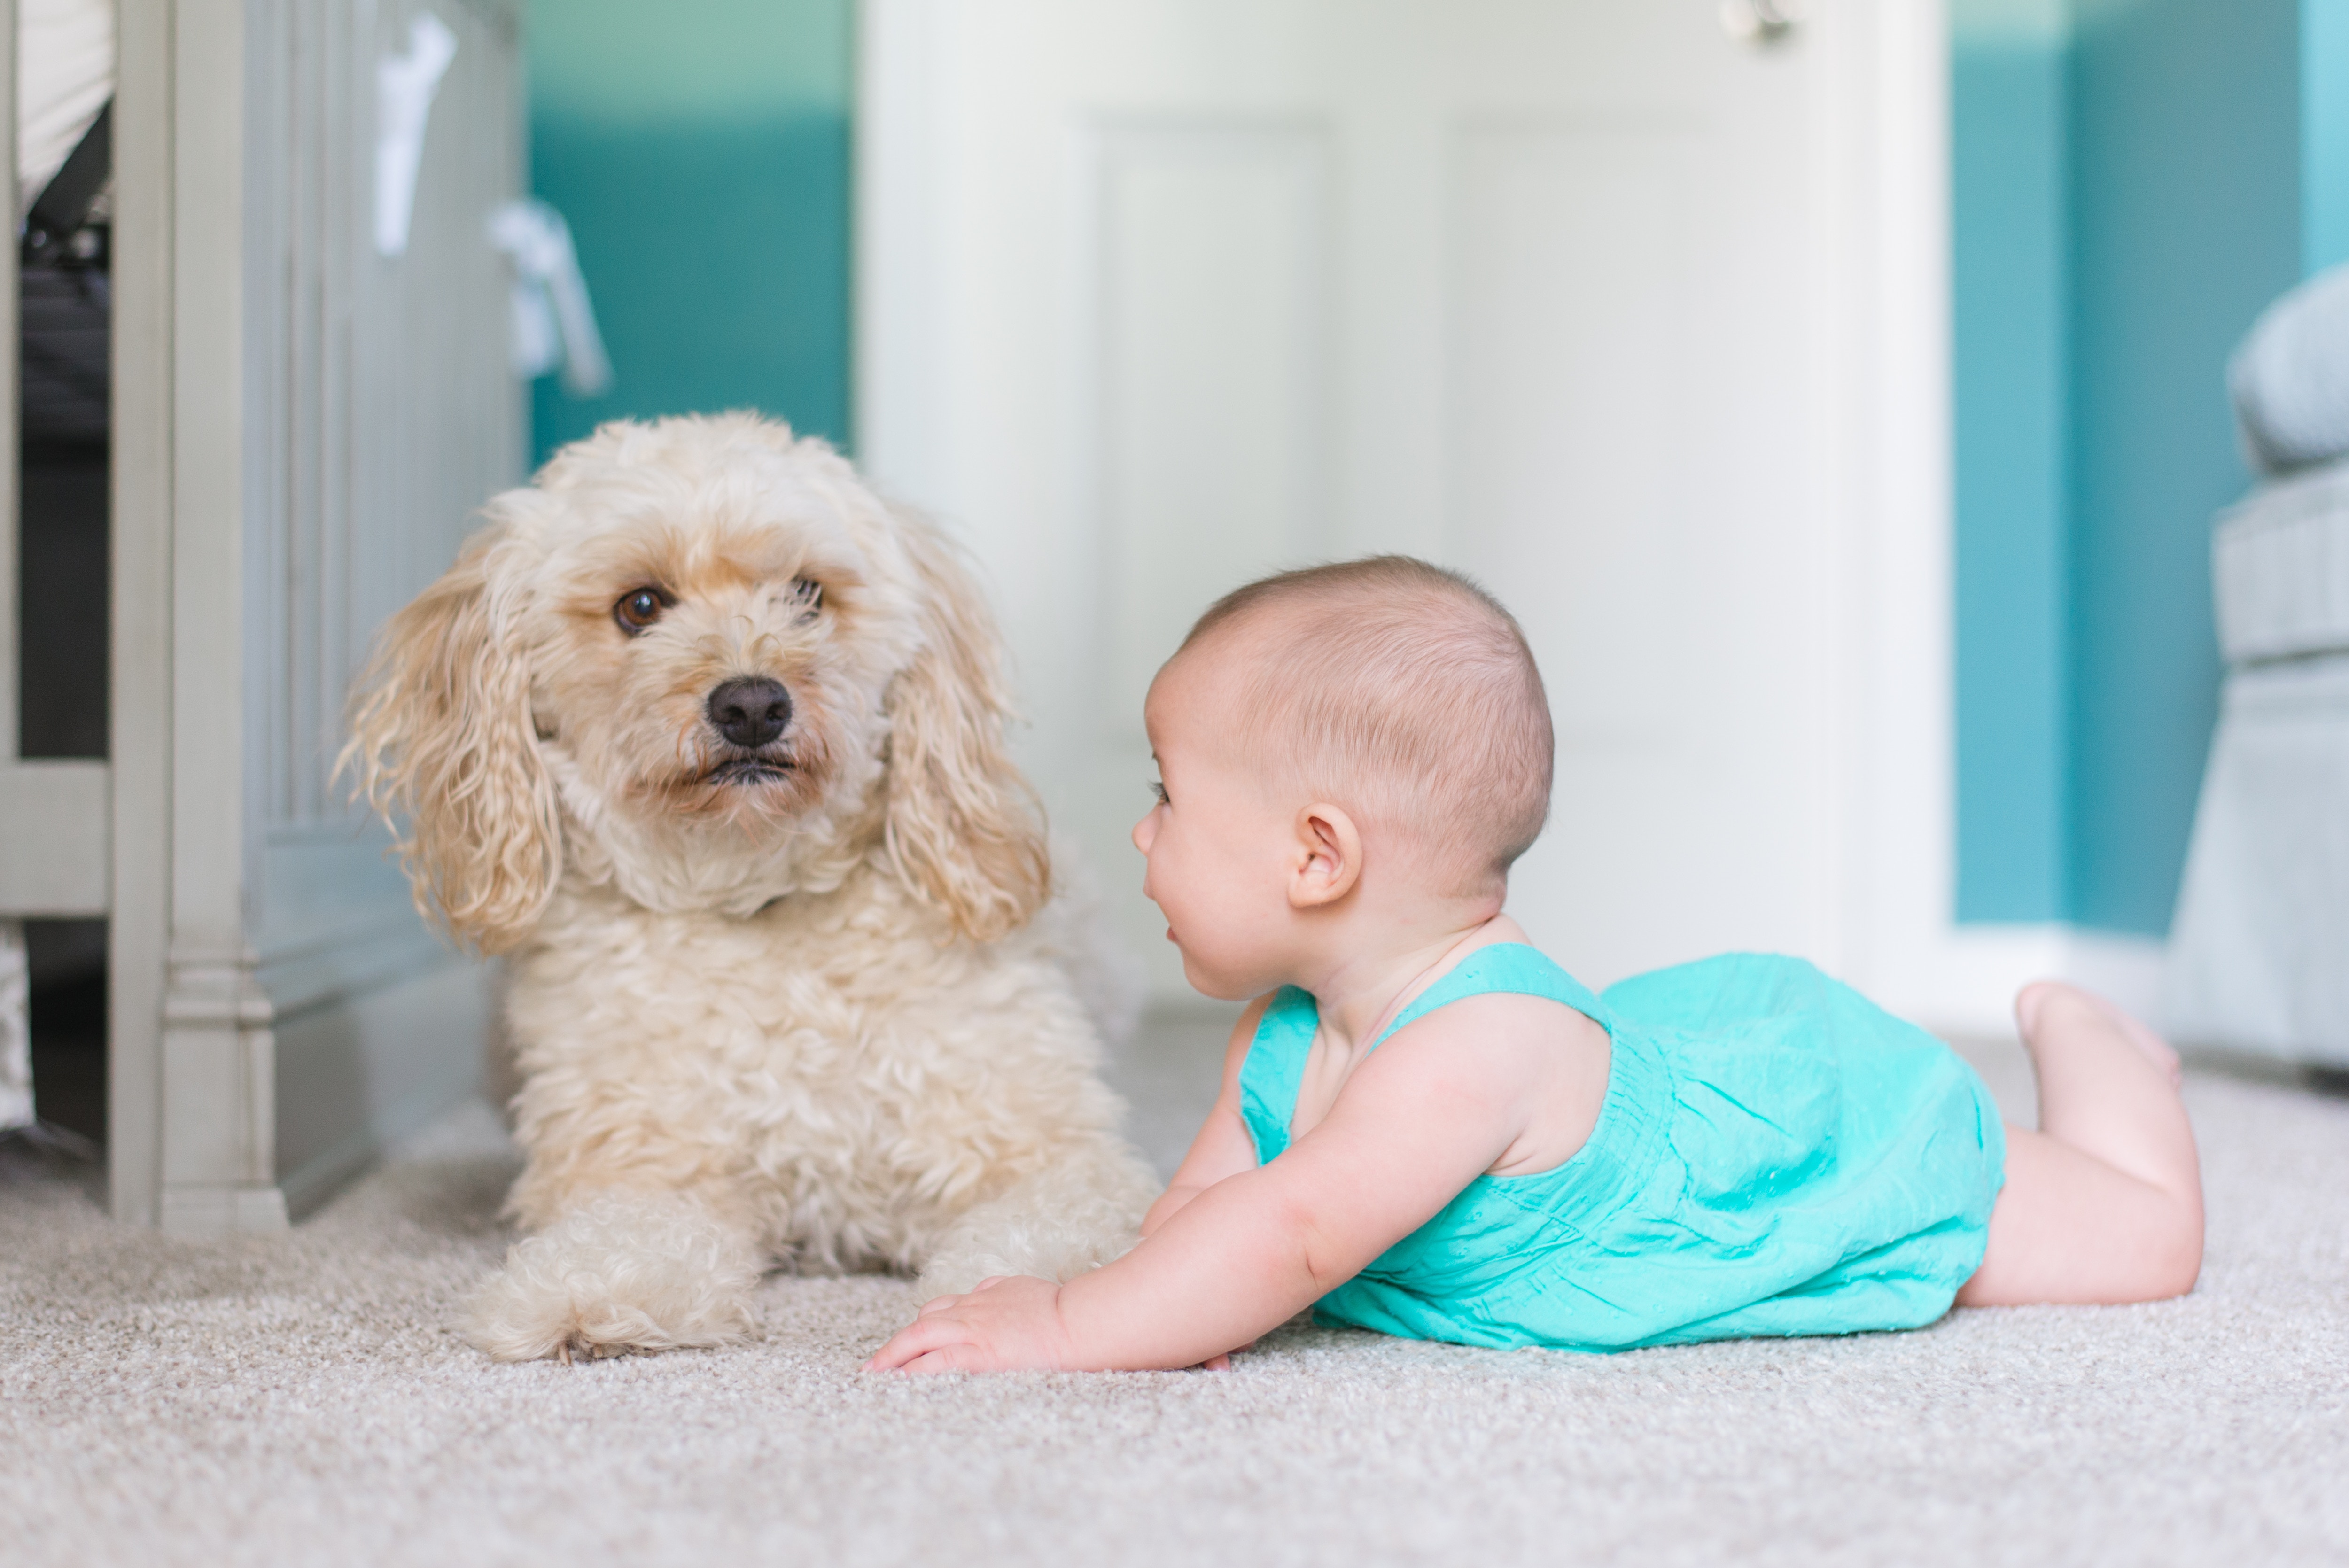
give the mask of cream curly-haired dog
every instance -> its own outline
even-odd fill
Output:
[[[1051,869],[1031,794],[1006,755],[998,640],[975,583],[940,533],[885,506],[828,447],[751,415],[612,425],[556,454],[530,487],[497,496],[455,567],[392,620],[356,696],[349,758],[376,807],[409,823],[401,850],[420,905],[478,950],[512,954],[507,1018],[522,1083],[512,1109],[527,1162],[508,1205],[529,1232],[471,1310],[474,1342],[508,1360],[719,1345],[751,1328],[750,1291],[771,1261],[815,1269],[919,1269],[930,1292],[965,1291],[991,1273],[1068,1276],[1123,1250],[1154,1184],[1116,1130],[1123,1108],[1095,1076],[1101,1047],[1048,913]]]

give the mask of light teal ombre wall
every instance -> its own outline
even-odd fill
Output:
[[[854,4],[846,0],[531,0],[528,26],[533,188],[569,220],[616,374],[611,391],[592,400],[569,397],[550,377],[533,389],[534,444],[541,457],[607,418],[754,407],[845,445],[850,432],[850,132]]]
[[[2072,822],[2072,918],[2089,927],[2155,934],[2167,933],[2217,707],[2219,671],[2209,579],[2209,516],[2251,485],[2238,451],[2223,377],[2228,356],[2264,305],[2302,276],[2300,4],[2288,0],[2081,0],[2073,39],[2074,451]]]
[[[2069,22],[2065,0],[1952,0],[1951,129],[1956,623],[1957,900],[1960,919],[2037,922],[2064,919],[2069,911],[2069,511],[2070,460]]]
[[[2209,607],[2209,518],[2251,482],[2237,453],[2222,377],[2229,351],[2267,302],[2349,241],[2349,194],[2323,167],[2349,170],[2349,61],[2324,41],[2349,32],[2346,0],[1952,0],[1952,47],[1959,919],[2064,922],[2130,934],[2167,932],[2215,710],[2219,673]]]
[[[2306,224],[2303,239],[2303,268],[2310,273],[2349,261],[2349,0],[2302,0],[2302,203]]]

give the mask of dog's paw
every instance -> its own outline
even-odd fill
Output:
[[[1105,1139],[1081,1155],[1024,1179],[998,1199],[974,1207],[944,1236],[926,1262],[916,1284],[923,1299],[967,1293],[990,1275],[1027,1274],[1062,1282],[1122,1256],[1139,1239],[1139,1222],[1158,1188],[1154,1174],[1121,1140]]]
[[[1028,1274],[1058,1278],[1032,1262],[1028,1253],[975,1244],[957,1237],[932,1254],[915,1281],[917,1298],[925,1303],[944,1296],[968,1294],[984,1279]]]
[[[756,1250],[691,1199],[667,1194],[606,1193],[565,1214],[549,1228],[512,1246],[504,1265],[472,1303],[464,1326],[470,1342],[499,1360],[571,1359],[723,1345],[748,1336],[755,1327],[750,1299],[762,1269]]]

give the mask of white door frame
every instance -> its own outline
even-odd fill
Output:
[[[1844,0],[1870,15],[1873,36],[1863,69],[1838,74],[1848,86],[1861,210],[1842,249],[1855,262],[1854,282],[1874,300],[1856,314],[1847,406],[1852,584],[1856,742],[1852,748],[1854,882],[1847,919],[1850,975],[1894,1010],[1945,1031],[1984,1036],[2011,1033],[2011,998],[2025,981],[2055,975],[2092,986],[2148,1017],[2158,1011],[2163,944],[2153,939],[2084,931],[2063,923],[1958,923],[1956,920],[1955,661],[1948,20],[1943,0]]]
[[[187,1232],[274,1228],[286,1222],[274,1170],[274,1088],[267,1001],[253,980],[243,908],[245,234],[247,6],[243,0],[122,0],[118,137],[114,469],[116,659],[111,741],[118,777],[116,932],[111,940],[109,1140],[118,1212]]]

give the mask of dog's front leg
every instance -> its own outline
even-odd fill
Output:
[[[719,1190],[667,1190],[616,1186],[570,1195],[548,1224],[510,1249],[504,1265],[472,1303],[465,1327],[471,1343],[502,1361],[609,1356],[720,1345],[747,1336],[755,1326],[750,1297],[765,1264],[753,1230]]]
[[[917,1284],[923,1298],[968,1292],[988,1276],[1028,1274],[1061,1282],[1122,1256],[1138,1240],[1140,1221],[1159,1187],[1146,1163],[1121,1139],[1104,1133],[1071,1147],[1055,1162],[1018,1181],[999,1196],[974,1206],[949,1227],[925,1262]]]

